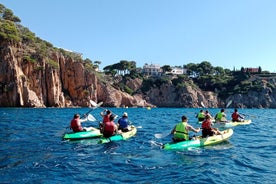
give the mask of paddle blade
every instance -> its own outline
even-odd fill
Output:
[[[91,100],[89,100],[90,104],[95,107],[97,106],[97,103]]]
[[[96,106],[96,107],[100,107],[103,103],[104,102],[99,102]]]
[[[156,138],[160,139],[168,136],[169,135],[171,134],[169,133],[164,133],[166,134],[157,133],[159,134],[154,134],[155,138]]]
[[[96,121],[96,119],[93,115],[89,114],[87,118],[89,122],[90,121]]]
[[[226,108],[227,108],[232,104],[232,100],[231,100],[227,103]]]
[[[201,106],[205,108],[205,106],[203,102],[201,102]]]

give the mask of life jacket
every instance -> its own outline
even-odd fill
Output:
[[[78,123],[79,120],[77,119],[73,119],[71,122],[71,128],[74,132],[78,132],[83,131],[83,129],[81,125],[79,124]]]
[[[201,113],[200,111],[197,116],[199,118],[203,118],[204,119],[205,118],[205,114]]]
[[[103,122],[104,123],[109,122],[110,121],[109,117],[111,116],[109,115],[104,115]]]
[[[223,116],[223,114],[224,113],[221,112],[217,113],[216,118],[217,120],[221,121]]]
[[[189,140],[188,131],[186,130],[187,122],[181,122],[177,124],[175,130],[174,138],[177,139],[182,139]]]
[[[207,119],[203,121],[202,124],[202,129],[209,129],[210,131],[211,127],[211,121]]]
[[[112,122],[108,121],[109,122],[105,122],[104,125],[103,133],[106,134],[111,134],[112,135],[115,131],[116,127],[115,129],[115,125],[113,121]]]
[[[239,119],[239,114],[236,112],[235,111],[232,115],[232,120],[234,120],[234,121]]]
[[[118,121],[119,125],[119,129],[124,129],[128,127],[128,119],[126,118],[120,118]]]

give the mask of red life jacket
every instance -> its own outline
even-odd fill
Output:
[[[80,120],[76,119],[73,119],[71,122],[71,128],[72,128],[74,132],[78,132],[83,131],[83,130],[82,126],[77,122]]]
[[[109,117],[110,119],[110,115],[104,115],[103,122],[104,123],[105,123],[110,121]]]
[[[240,115],[236,112],[235,111],[232,115],[232,119],[234,120],[238,120],[239,116]]]
[[[211,129],[211,120],[205,119],[202,123],[202,129]]]
[[[107,133],[107,134],[111,134],[111,136],[114,132],[116,128],[115,129],[115,124],[112,120],[112,122],[108,121],[109,122],[105,122],[104,127],[104,134]]]

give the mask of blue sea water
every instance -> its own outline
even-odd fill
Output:
[[[98,144],[96,139],[69,141],[62,139],[63,134],[70,131],[68,125],[74,113],[85,113],[90,110],[86,108],[0,108],[0,183],[165,183],[217,183],[221,184],[228,183],[276,183],[276,163],[275,124],[276,116],[275,109],[240,109],[241,113],[248,114],[247,118],[252,119],[252,124],[234,127],[234,133],[230,140],[217,145],[183,151],[169,151],[161,149],[161,145],[171,140],[170,136],[160,139],[155,138],[154,134],[159,133],[168,134],[176,123],[180,121],[181,115],[188,115],[191,126],[198,127],[195,116],[199,109],[187,108],[153,108],[149,110],[145,108],[110,108],[114,113],[120,115],[124,112],[128,112],[130,120],[138,127],[137,135],[129,140],[104,144]],[[98,120],[102,120],[99,114],[102,109],[96,109],[90,113]],[[84,126],[98,126],[98,122],[86,122]],[[208,109],[213,115],[220,109]],[[226,113],[230,116],[234,109],[227,109]]]

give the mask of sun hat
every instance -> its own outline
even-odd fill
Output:
[[[123,116],[127,117],[129,115],[125,112],[124,111]]]

